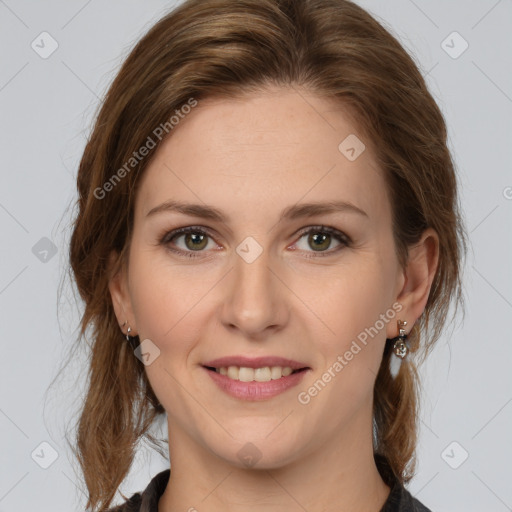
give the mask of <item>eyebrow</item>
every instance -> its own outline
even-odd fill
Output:
[[[280,220],[291,220],[323,214],[329,214],[341,212],[354,213],[368,218],[368,214],[364,211],[350,202],[342,201],[332,201],[328,202],[316,202],[296,204],[283,209],[280,215]],[[159,213],[166,212],[176,212],[191,216],[227,223],[229,219],[222,211],[212,206],[204,204],[199,204],[185,203],[173,200],[169,200],[153,208],[147,213],[146,217],[152,216]]]

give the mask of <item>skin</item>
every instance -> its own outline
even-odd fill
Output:
[[[424,309],[437,264],[439,239],[430,229],[412,249],[406,269],[399,265],[392,236],[391,209],[382,172],[376,165],[371,141],[365,139],[366,150],[354,161],[349,161],[337,147],[350,134],[362,136],[348,112],[329,100],[290,88],[270,88],[235,99],[202,100],[162,144],[146,171],[136,197],[134,225],[128,264],[110,280],[110,291],[120,327],[126,320],[140,340],[150,339],[161,353],[145,370],[156,395],[167,411],[172,474],[158,507],[159,512],[209,511],[376,511],[380,509],[391,491],[381,478],[373,459],[372,432],[373,388],[387,338],[397,336],[397,319],[408,321],[408,332]],[[240,401],[221,392],[201,366],[205,361],[228,355],[275,355],[298,360],[311,368],[298,386],[264,401]],[[298,402],[298,393],[307,390],[348,349],[359,334],[374,323],[396,303],[402,308],[306,406]],[[367,215],[347,211],[279,221],[280,210],[300,202],[350,201]],[[211,205],[223,211],[229,220],[222,222],[168,211],[146,216],[150,210],[170,199]],[[333,237],[318,248],[299,230],[317,225],[333,227],[351,238],[347,245]],[[160,237],[176,228],[199,225],[211,233],[198,252],[186,234],[161,244]],[[248,264],[235,250],[247,236],[253,237],[264,250],[256,260]],[[236,454],[249,442],[255,445],[262,456],[254,467],[246,467]],[[169,246],[199,256],[192,259],[169,251]]]

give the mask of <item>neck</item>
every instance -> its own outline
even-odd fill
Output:
[[[305,512],[335,512],[379,512],[390,493],[390,489],[383,480],[374,461],[371,431],[367,432],[358,425],[354,425],[353,436],[341,435],[333,442],[315,448],[305,455],[277,468],[241,468],[201,447],[183,431],[175,425],[170,429],[171,477],[164,493],[159,501],[158,512],[176,512],[180,511],[201,512]]]

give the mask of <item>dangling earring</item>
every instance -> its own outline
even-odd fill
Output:
[[[137,336],[130,336],[131,329],[132,328],[128,326],[127,332],[125,336],[127,341],[128,341],[134,350],[135,348],[136,350],[137,346],[136,340]],[[122,327],[124,327],[125,326],[127,322],[125,320]]]
[[[408,323],[405,321],[398,320],[399,335],[389,341],[394,342],[390,359],[390,366],[389,366],[391,374],[394,380],[399,372],[401,366],[402,360],[406,357],[410,350],[409,343],[407,340],[407,335],[404,328]]]

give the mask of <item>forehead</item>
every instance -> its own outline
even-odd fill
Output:
[[[378,216],[388,209],[385,185],[382,173],[375,162],[372,141],[366,140],[349,112],[337,102],[293,89],[274,89],[235,98],[212,98],[202,101],[188,114],[182,118],[158,149],[142,180],[136,204],[137,213],[144,215],[159,202],[175,199],[216,204],[228,213],[239,216],[270,213],[273,209],[281,211],[283,206],[301,201],[347,200],[366,210],[374,211]]]

